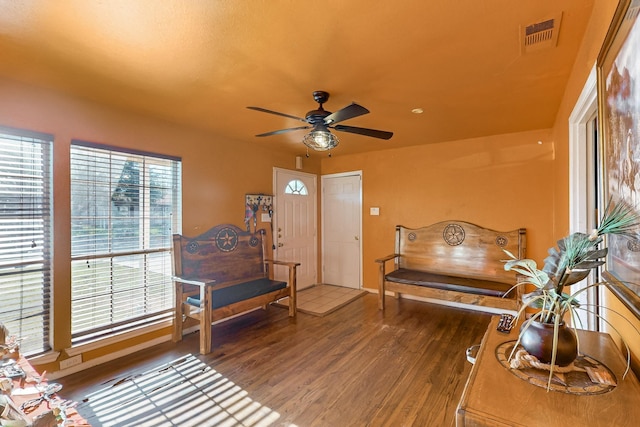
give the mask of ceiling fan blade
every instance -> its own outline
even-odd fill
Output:
[[[324,123],[328,125],[332,125],[343,121],[369,113],[369,110],[355,103],[351,104],[331,114],[324,118]]]
[[[288,128],[260,134],[256,135],[256,137],[263,137],[267,136],[276,135],[292,131],[305,129],[309,129],[312,127],[310,126],[301,126],[303,127]]]
[[[259,107],[251,106],[249,106],[246,108],[258,111],[267,113],[281,116],[286,117],[305,122],[307,122],[306,119],[291,115],[274,111],[266,109]]]
[[[358,134],[371,137],[388,140],[393,136],[393,132],[384,131],[372,129],[350,126],[338,125],[332,128],[336,129],[334,130],[340,131]]]

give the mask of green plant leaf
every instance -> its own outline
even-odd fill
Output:
[[[604,264],[606,262],[602,261],[597,261],[585,260],[575,265],[573,270],[589,270],[597,267]]]

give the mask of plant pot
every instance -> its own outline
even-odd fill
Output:
[[[530,354],[538,358],[541,362],[551,364],[553,352],[554,328],[554,323],[544,323],[537,321],[527,321],[521,326],[520,341],[521,346]],[[566,366],[573,362],[577,357],[577,340],[573,330],[563,322],[558,325],[558,335],[555,365],[562,366]]]

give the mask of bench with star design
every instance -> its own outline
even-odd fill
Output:
[[[513,272],[505,271],[503,260],[507,258],[503,250],[507,250],[520,258],[524,258],[526,245],[526,230],[522,228],[507,232],[500,232],[462,221],[443,221],[424,227],[412,229],[400,225],[396,226],[395,253],[376,260],[379,265],[379,309],[385,310],[385,295],[388,291],[398,298],[401,294],[406,294],[426,298],[435,302],[444,301],[484,307],[492,307],[499,310],[517,310],[521,302],[520,286],[512,289],[517,280]],[[386,272],[387,261],[393,261],[393,271]]]
[[[231,224],[221,224],[196,237],[191,238],[178,234],[173,235],[173,257],[175,293],[175,314],[173,330],[173,342],[182,341],[183,325],[187,318],[197,319],[200,324],[200,354],[211,353],[212,338],[211,333],[212,322],[232,316],[260,307],[266,308],[268,304],[289,296],[289,317],[296,317],[296,268],[300,263],[265,259],[264,238],[264,231],[249,232]],[[288,281],[273,280],[273,268],[276,264],[288,267]]]

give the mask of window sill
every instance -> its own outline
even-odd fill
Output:
[[[94,341],[72,346],[64,350],[70,357],[118,343],[125,340],[133,338],[159,330],[172,327],[172,319],[167,319],[152,325],[142,327],[134,330],[112,335],[108,337],[97,339]]]
[[[39,365],[43,364],[54,363],[58,358],[61,352],[55,351],[48,351],[48,352],[35,356],[27,358],[31,364]]]

